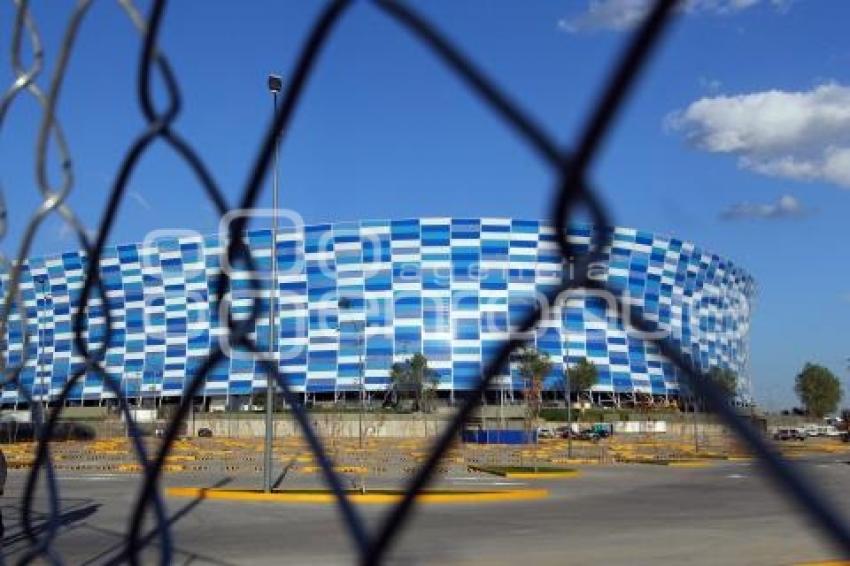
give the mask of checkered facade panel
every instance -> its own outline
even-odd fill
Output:
[[[606,294],[571,291],[550,305],[544,299],[576,266],[560,257],[554,230],[541,222],[498,218],[427,218],[321,224],[279,231],[275,247],[278,261],[276,337],[278,367],[296,391],[331,393],[367,389],[375,392],[387,388],[391,364],[423,352],[444,391],[473,389],[486,362],[532,308],[544,303],[548,315],[529,339],[555,363],[544,387],[562,390],[564,369],[584,357],[596,364],[600,377],[593,391],[679,395],[678,373],[647,337],[623,324],[621,315]],[[114,326],[103,361],[106,377],[90,371],[72,388],[72,400],[98,400],[113,397],[103,379],[111,379],[128,395],[178,397],[217,341],[228,351],[228,357],[208,374],[203,390],[206,396],[237,396],[265,390],[265,378],[255,357],[228,344],[222,324],[227,316],[247,320],[255,303],[260,313],[250,336],[264,352],[270,345],[271,233],[266,230],[246,234],[260,285],[253,287],[243,266],[221,265],[222,242],[218,236],[182,236],[106,249],[100,267],[107,300],[92,299],[86,313],[85,335],[91,350],[103,345],[107,309]],[[654,324],[657,337],[667,335],[700,367],[722,366],[746,376],[749,308],[755,290],[752,278],[725,260],[681,240],[618,227],[601,263],[590,266],[590,277],[607,282],[625,305]],[[55,397],[72,374],[85,366],[73,340],[72,318],[77,311],[87,263],[84,254],[71,251],[60,256],[30,259],[23,267],[22,292],[27,320],[12,313],[3,353],[12,368],[24,359],[23,334],[31,336],[20,384],[36,398]],[[603,235],[597,228],[574,225],[568,235],[580,254]],[[513,362],[495,383],[495,387],[522,389],[522,380]],[[223,268],[233,273],[231,294],[217,298],[217,277]],[[6,385],[0,399],[4,405],[25,401],[16,386]],[[6,293],[9,273],[0,273],[0,289]]]

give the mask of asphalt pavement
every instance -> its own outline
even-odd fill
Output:
[[[428,504],[419,506],[394,547],[388,563],[407,564],[790,564],[834,558],[836,553],[795,509],[769,484],[757,464],[746,462],[719,462],[705,468],[678,468],[641,464],[581,467],[580,477],[554,480],[511,480],[483,475],[448,475],[439,487],[492,489],[544,487],[551,492],[546,500],[471,504]],[[334,505],[208,501],[168,497],[167,501],[178,564],[354,564],[353,545]],[[120,557],[131,507],[140,485],[138,475],[60,472],[63,520],[54,547],[67,564],[101,564]],[[839,508],[850,510],[850,468],[844,455],[810,457],[798,462]],[[25,474],[12,470],[1,505],[6,529],[3,552],[7,562],[17,562],[31,547],[18,526],[19,501]],[[166,486],[259,487],[260,477],[181,473],[166,475]],[[358,507],[373,528],[387,510],[384,506]],[[39,513],[44,511],[46,501],[41,495],[36,502],[36,527],[45,528]],[[281,487],[308,487],[318,480],[284,480]],[[147,546],[144,563],[158,561],[157,544]]]

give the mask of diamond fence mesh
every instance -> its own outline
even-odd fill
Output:
[[[279,138],[283,141],[322,52],[351,4],[345,0],[332,1],[323,8],[300,49],[276,113],[260,144],[238,201],[230,204],[202,159],[174,127],[182,106],[178,79],[157,42],[167,0],[156,0],[145,18],[130,0],[118,2],[139,33],[141,45],[137,69],[137,101],[146,124],[128,146],[114,179],[96,231],[90,236],[66,200],[74,185],[73,162],[56,109],[80,25],[92,1],[78,0],[66,27],[45,92],[39,83],[45,56],[36,24],[25,0],[11,0],[15,8],[9,64],[15,79],[0,101],[0,131],[16,99],[30,95],[41,109],[36,158],[40,204],[29,219],[14,260],[3,259],[10,275],[0,314],[0,337],[7,334],[10,317],[28,318],[21,296],[22,265],[44,218],[57,213],[74,232],[88,259],[80,305],[72,320],[75,345],[85,358],[84,366],[71,374],[47,415],[39,402],[30,402],[38,442],[35,459],[22,495],[20,519],[30,548],[21,561],[46,560],[60,564],[64,559],[53,546],[61,526],[60,491],[56,478],[50,442],[72,388],[86,374],[98,375],[119,401],[135,454],[142,471],[121,554],[112,561],[138,563],[143,549],[155,545],[159,563],[168,564],[174,558],[169,516],[161,497],[160,482],[165,464],[193,401],[211,370],[226,357],[221,347],[214,345],[204,363],[187,379],[188,385],[157,450],[150,454],[138,433],[138,426],[120,384],[106,374],[103,361],[113,328],[109,308],[105,309],[106,339],[91,347],[85,328],[85,309],[94,302],[108,305],[99,265],[134,168],[154,141],[164,142],[191,168],[202,190],[222,217],[232,210],[255,208]],[[505,123],[508,131],[530,146],[557,176],[550,211],[562,257],[575,259],[575,266],[548,299],[567,289],[607,290],[606,284],[587,277],[588,268],[612,242],[603,239],[585,253],[574,250],[566,230],[577,209],[584,208],[598,227],[612,224],[586,175],[627,99],[675,16],[675,0],[658,0],[615,62],[572,149],[564,150],[428,21],[408,5],[387,0],[375,0],[374,6],[426,47]],[[408,481],[404,495],[371,531],[345,494],[344,486],[304,407],[274,363],[264,358],[249,332],[261,310],[257,299],[247,320],[227,318],[229,343],[254,353],[265,371],[277,382],[336,501],[360,562],[367,564],[381,563],[413,511],[416,494],[427,486],[452,443],[513,351],[523,345],[523,335],[537,326],[543,313],[536,309],[488,362],[475,392],[466,398],[444,431],[436,439],[427,458]],[[850,556],[850,531],[826,499],[773,449],[749,423],[737,415],[722,392],[671,340],[654,339],[661,353],[679,368],[685,382],[760,461],[781,492],[807,514],[843,555]],[[252,255],[241,237],[249,223],[247,215],[230,222],[227,247],[221,254],[230,264],[253,265]],[[62,177],[54,187],[47,176],[47,148],[51,138],[57,150]],[[158,73],[169,99],[161,112],[154,104],[151,83]],[[654,326],[632,310],[620,308],[618,312],[629,312],[626,324],[649,333]],[[32,510],[38,482],[42,482],[49,502],[46,515]],[[27,357],[15,366],[2,367],[5,384],[17,385]],[[20,187],[0,186],[0,237],[5,236],[8,211],[2,199],[3,192],[20,191]],[[218,278],[218,297],[224,296],[232,282],[224,270]],[[29,67],[22,62],[26,42],[32,57]],[[145,516],[153,518],[153,528],[143,533]],[[257,279],[248,279],[253,291],[261,286]],[[30,338],[24,331],[24,353]]]

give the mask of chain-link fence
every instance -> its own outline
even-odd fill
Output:
[[[21,297],[21,267],[43,220],[56,213],[73,229],[88,260],[80,304],[72,320],[76,348],[85,356],[85,364],[71,374],[49,413],[43,416],[40,402],[29,403],[39,439],[35,460],[22,496],[21,523],[31,546],[23,561],[38,559],[63,562],[53,543],[60,529],[60,493],[51,456],[50,439],[73,387],[87,374],[98,375],[119,401],[142,472],[121,559],[138,564],[143,547],[156,542],[161,563],[171,563],[174,547],[159,485],[165,462],[207,374],[226,357],[220,346],[214,346],[203,364],[188,380],[182,399],[156,453],[148,453],[121,387],[105,373],[104,357],[113,327],[108,307],[105,311],[106,339],[93,346],[86,337],[84,312],[95,301],[108,305],[99,265],[133,170],[154,141],[163,141],[188,165],[220,216],[236,209],[254,209],[269,171],[278,137],[284,140],[306,85],[351,2],[336,0],[324,6],[302,45],[281,102],[263,138],[238,202],[229,203],[202,159],[174,127],[182,102],[177,77],[157,42],[167,1],[155,0],[146,19],[129,0],[118,1],[140,34],[137,98],[146,126],[130,143],[114,179],[96,231],[92,238],[65,201],[75,185],[71,155],[56,109],[79,27],[92,1],[79,0],[67,24],[45,92],[38,83],[45,59],[40,37],[26,0],[12,0],[15,7],[10,63],[15,79],[0,102],[0,128],[17,98],[30,95],[42,108],[36,153],[37,183],[41,203],[27,224],[15,260],[7,262],[9,277],[0,318],[0,336],[6,336],[11,318],[28,318]],[[574,249],[567,237],[567,226],[579,207],[587,210],[596,226],[612,225],[586,175],[607,135],[612,134],[615,120],[675,15],[675,0],[658,0],[614,64],[571,150],[564,150],[429,22],[407,5],[387,0],[376,0],[375,7],[418,41],[463,81],[465,85],[553,170],[557,178],[550,211],[562,257],[576,259],[576,266],[549,298],[569,289],[606,290],[605,284],[588,277],[588,268],[612,242],[601,239],[586,253]],[[302,403],[272,362],[261,355],[249,332],[261,309],[256,299],[250,317],[227,320],[230,343],[254,353],[281,389],[338,505],[361,563],[380,563],[410,517],[418,493],[430,483],[440,461],[511,354],[541,319],[540,309],[533,312],[487,364],[474,393],[468,396],[435,442],[428,457],[408,481],[403,499],[389,509],[372,533],[345,494],[344,487]],[[671,340],[653,340],[662,354],[678,367],[688,387],[702,397],[769,472],[781,492],[807,513],[843,554],[850,555],[850,532],[829,503],[744,420],[730,407],[723,392]],[[254,261],[241,236],[248,226],[249,218],[242,215],[229,224],[229,239],[222,260],[251,267]],[[58,185],[51,185],[47,173],[47,148],[51,138],[58,152],[62,175]],[[151,83],[158,72],[169,100],[161,112],[154,104]],[[49,502],[46,518],[32,509],[38,483],[44,484]],[[625,323],[647,333],[653,326],[632,310],[618,309],[630,313]],[[27,356],[17,365],[3,368],[6,384],[17,384]],[[224,270],[218,279],[218,297],[226,295],[232,280]],[[5,235],[8,210],[0,199],[0,237]],[[152,514],[156,526],[150,533],[142,533],[144,517]],[[28,68],[22,61],[27,41],[32,61]],[[5,185],[1,191],[20,191],[21,187]],[[261,287],[257,279],[248,279],[254,291]],[[24,331],[24,353],[29,339]],[[47,526],[35,528],[35,519]]]

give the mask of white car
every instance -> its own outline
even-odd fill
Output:
[[[555,433],[552,428],[544,427],[537,427],[537,434],[538,438],[543,439],[548,439],[555,438]]]
[[[833,437],[837,437],[841,435],[840,431],[836,427],[832,425],[828,425],[824,426],[817,426],[817,436]]]

